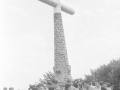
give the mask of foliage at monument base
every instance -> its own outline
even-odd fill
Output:
[[[94,70],[91,70],[91,75],[85,75],[85,80],[90,81],[101,81],[111,83],[109,84],[116,86],[114,87],[118,87],[118,86],[120,82],[120,59],[116,59],[118,60],[112,60],[109,64],[105,65],[102,65],[98,68]]]
[[[91,75],[85,75],[85,79],[83,80],[82,78],[74,79],[73,83],[74,81],[74,83],[81,82],[81,83],[85,81],[91,81],[89,82],[99,81],[99,82],[101,81],[111,83],[109,84],[114,85],[115,89],[117,89],[120,82],[120,59],[116,59],[118,60],[112,60],[109,64],[105,65],[101,65],[101,66],[94,70],[89,70],[91,71]],[[33,90],[38,90],[38,89],[40,85],[45,86],[46,86],[47,83],[55,81],[54,80],[55,74],[51,72],[49,72],[43,75],[44,77],[44,79],[39,79],[40,83],[39,81],[38,85],[34,85],[30,86],[32,89]]]

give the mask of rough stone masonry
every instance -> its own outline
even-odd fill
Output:
[[[72,80],[71,73],[71,68],[68,62],[67,52],[65,40],[64,31],[62,23],[62,18],[61,13],[57,12],[59,13],[54,13],[54,61],[55,59],[54,64],[54,70],[56,77],[56,79],[60,82],[64,82],[62,83],[66,82],[67,79]]]

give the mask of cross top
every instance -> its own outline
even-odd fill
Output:
[[[71,15],[73,15],[75,12],[74,8],[73,10],[72,8],[60,3],[60,0],[38,0],[49,5],[53,7],[54,7],[54,13],[61,12],[61,10]]]

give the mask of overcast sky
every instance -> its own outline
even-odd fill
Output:
[[[20,89],[25,90],[28,88],[29,84],[33,84],[39,80],[45,73],[49,71],[53,71],[54,61],[54,41],[53,12],[53,8],[47,5],[36,0],[0,0],[0,87],[1,89],[5,86],[9,88],[11,86],[16,89]],[[61,2],[67,4],[75,9],[76,11],[75,15],[69,15],[63,12],[62,13],[64,28],[65,35],[69,62],[71,66],[72,70],[72,77],[75,78],[81,77],[83,78],[85,74],[90,74],[90,69],[95,69],[101,65],[109,63],[111,59],[116,59],[120,57],[120,0],[61,0]]]

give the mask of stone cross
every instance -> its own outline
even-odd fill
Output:
[[[66,83],[67,79],[68,80],[72,81],[73,80],[71,76],[71,67],[68,62],[67,52],[65,40],[64,31],[63,27],[62,20],[61,10],[71,15],[72,15],[76,12],[73,9],[60,3],[60,0],[38,0],[45,3],[49,5],[54,7],[54,67],[55,79],[57,79],[60,83],[64,84],[62,83]]]

